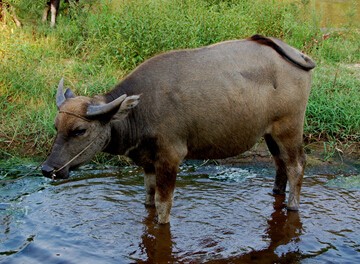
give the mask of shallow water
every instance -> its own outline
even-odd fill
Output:
[[[195,162],[188,162],[182,166],[178,179],[170,225],[156,225],[154,209],[146,209],[143,204],[144,198],[143,176],[137,167],[129,167],[118,170],[112,167],[102,168],[88,167],[74,173],[71,181],[53,183],[49,180],[36,176],[20,178],[14,181],[0,182],[0,263],[228,263],[360,263],[360,213],[358,209],[360,200],[360,176],[357,168],[353,168],[350,176],[333,175],[327,172],[323,175],[313,170],[308,170],[303,185],[300,213],[285,211],[284,206],[284,197],[271,195],[273,180],[273,168],[271,164],[246,165],[239,167],[224,165],[200,165]]]

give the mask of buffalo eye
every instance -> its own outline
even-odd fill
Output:
[[[72,131],[71,130],[70,136],[75,137],[81,136],[85,134],[86,133],[86,129],[76,129]]]

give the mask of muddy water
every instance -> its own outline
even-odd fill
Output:
[[[273,179],[273,169],[271,164],[245,165],[238,167],[226,165],[203,165],[188,163],[182,166],[178,179],[171,224],[163,226],[156,224],[154,210],[143,207],[144,195],[143,178],[139,169],[134,167],[122,168],[119,173],[116,168],[100,168],[88,167],[73,174],[72,181],[53,183],[39,176],[26,177],[9,182],[0,183],[0,263],[208,263],[360,263],[360,212],[358,208],[360,201],[360,176],[357,168],[353,167],[350,176],[335,176],[326,171],[325,175],[320,175],[319,171],[308,170],[303,184],[301,212],[287,212],[284,208],[284,197],[270,195]]]

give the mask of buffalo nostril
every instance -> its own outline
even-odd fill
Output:
[[[52,177],[52,174],[54,170],[54,168],[45,164],[44,164],[41,169],[42,173],[45,177]]]

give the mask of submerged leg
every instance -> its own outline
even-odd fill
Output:
[[[155,205],[158,217],[158,223],[163,224],[167,224],[170,220],[170,213],[172,205],[176,179],[177,172],[179,163],[177,162],[162,161],[158,161],[156,165],[156,180],[155,201]]]
[[[151,165],[152,166],[147,166],[144,168],[145,174],[144,182],[146,195],[145,202],[145,206],[150,207],[154,207],[155,205],[155,200],[154,200],[156,185],[156,181],[155,168]]]
[[[288,162],[290,163],[287,166],[287,171],[289,182],[289,195],[288,199],[287,208],[289,210],[298,210],[299,206],[300,198],[300,194],[303,178],[305,165],[306,163],[306,158],[302,147],[298,147],[295,151],[297,152],[296,159]]]
[[[269,150],[273,156],[276,168],[276,174],[274,183],[273,192],[275,194],[284,195],[285,193],[287,183],[288,179],[285,165],[284,161],[280,158],[280,151],[279,147],[272,137],[272,136],[268,134],[264,136],[266,142]]]
[[[306,160],[302,145],[302,137],[300,134],[290,133],[284,133],[276,136],[268,135],[264,136],[268,146],[274,158],[276,167],[276,174],[273,192],[276,194],[284,194],[288,180],[289,183],[289,195],[287,205],[288,210],[298,210],[300,199],[300,193]]]
[[[159,153],[161,153],[158,158],[155,162],[156,186],[155,193],[155,205],[158,217],[158,223],[163,224],[167,224],[170,220],[170,212],[172,205],[176,179],[177,174],[180,163],[186,155],[187,151],[186,144],[168,144],[165,146],[171,146],[173,147],[159,148]]]

